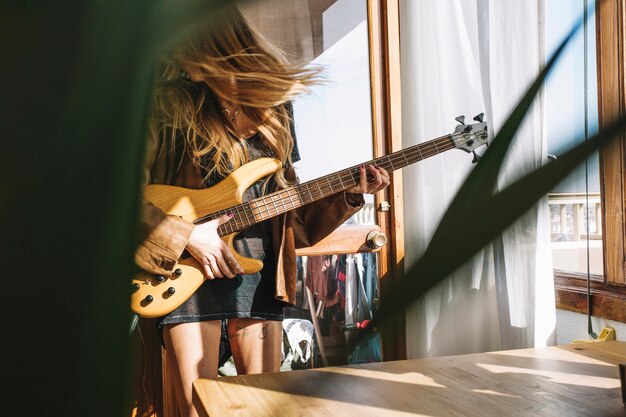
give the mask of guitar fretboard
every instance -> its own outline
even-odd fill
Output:
[[[196,220],[195,223],[202,223],[219,217],[227,213],[235,214],[233,219],[219,227],[218,234],[223,236],[238,232],[247,228],[252,225],[350,188],[358,184],[360,179],[359,164],[328,175],[282,190],[274,192],[262,197],[211,214]],[[446,135],[364,163],[366,166],[371,164],[383,168],[389,172],[396,170],[451,149],[455,147],[450,135]]]

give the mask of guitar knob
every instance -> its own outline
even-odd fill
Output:
[[[477,115],[472,119],[480,123],[482,123],[484,120],[484,113],[481,113]]]
[[[182,269],[178,268],[174,271],[174,274],[177,276],[181,276],[183,272]]]
[[[132,286],[133,291],[135,291],[135,292],[139,290],[140,286],[138,283],[133,283]]]
[[[169,295],[170,294],[171,295],[175,293],[175,291],[176,291],[174,287],[169,287],[167,291]]]
[[[462,115],[457,117],[454,119],[462,125],[466,124],[464,123],[465,117],[466,116]]]
[[[148,303],[151,303],[153,300],[154,299],[152,295],[148,295],[145,297],[145,301]]]
[[[160,283],[164,282],[165,278],[163,277],[165,276],[159,275],[155,277],[156,281],[160,282]]]

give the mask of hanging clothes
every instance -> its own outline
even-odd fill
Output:
[[[320,302],[324,302],[325,307],[330,307],[340,301],[337,295],[337,289],[336,274],[337,262],[333,260],[333,256],[325,256],[316,256],[308,257],[306,262],[305,285],[312,291],[316,305]]]

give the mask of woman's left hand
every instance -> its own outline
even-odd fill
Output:
[[[373,194],[386,188],[390,183],[390,177],[388,172],[384,168],[373,165],[368,165],[367,170],[365,165],[360,165],[360,179],[359,184],[346,190],[346,192],[358,194],[361,193]],[[368,171],[372,178],[368,180],[367,175]]]

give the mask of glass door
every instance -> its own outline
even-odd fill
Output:
[[[374,149],[370,65],[370,29],[367,0],[263,0],[244,4],[241,8],[250,23],[295,62],[323,67],[326,82],[313,88],[312,94],[300,97],[293,103],[297,138],[301,160],[294,165],[301,183],[374,159]],[[366,194],[366,205],[334,233],[315,247],[298,250],[298,289],[296,305],[288,309],[283,327],[285,352],[283,370],[378,361],[382,360],[379,335],[375,335],[370,342],[353,351],[348,351],[348,342],[358,328],[366,325],[376,307],[379,287],[378,252],[388,238],[378,225],[374,196]]]

